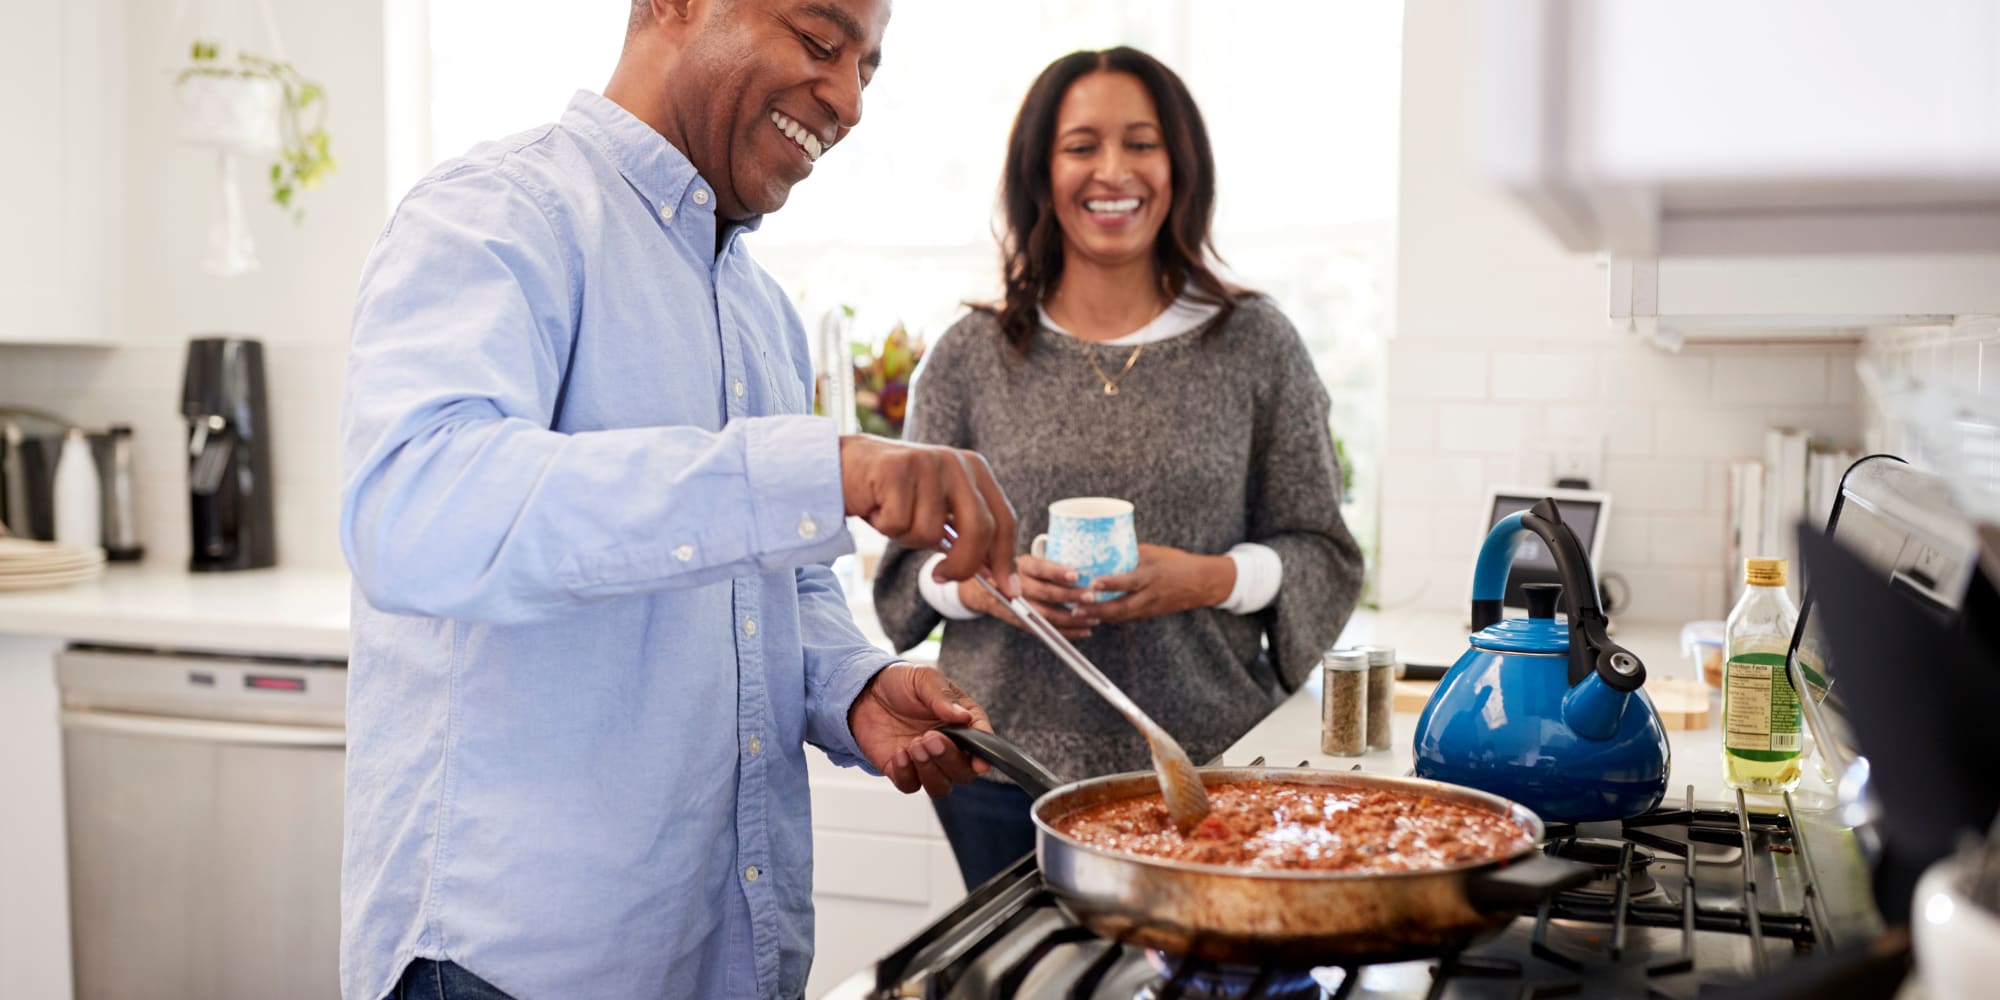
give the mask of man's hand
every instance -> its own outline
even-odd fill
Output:
[[[938,670],[898,662],[883,669],[870,680],[848,710],[848,723],[862,755],[906,794],[921,788],[934,798],[947,795],[955,784],[967,783],[990,768],[985,761],[970,757],[936,729],[945,726],[968,726],[992,733],[986,712]]]
[[[973,451],[907,443],[866,435],[845,435],[840,440],[840,459],[846,515],[859,517],[906,548],[920,550],[938,549],[947,537],[947,525],[956,536],[937,571],[941,581],[965,581],[984,568],[992,581],[1011,597],[1019,592],[1014,577],[1015,520],[1013,510],[982,457]]]
[[[1030,554],[1018,556],[1017,563],[1022,594],[1040,614],[1069,639],[1088,638],[1091,626],[1098,624],[1092,591],[1075,586],[1080,576],[1073,568]],[[1025,631],[1027,627],[1011,611],[975,583],[962,581],[958,586],[959,599],[967,609],[997,618]]]
[[[1123,592],[1119,598],[1078,608],[1107,623],[1134,621],[1191,609],[1216,606],[1227,600],[1235,582],[1235,563],[1228,555],[1203,556],[1166,546],[1140,544],[1138,568],[1131,573],[1103,576],[1094,581],[1092,589],[1099,592]]]

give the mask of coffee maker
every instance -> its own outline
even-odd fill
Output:
[[[182,411],[188,423],[188,477],[192,540],[191,570],[220,571],[270,567],[276,562],[269,421],[261,343],[252,339],[200,338],[190,341],[185,372]]]

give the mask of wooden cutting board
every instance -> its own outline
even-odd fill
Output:
[[[1662,725],[1669,730],[1698,730],[1708,728],[1710,713],[1709,689],[1701,681],[1680,677],[1654,678],[1647,679],[1644,688],[1662,719]],[[1395,692],[1395,709],[1399,712],[1420,712],[1428,701],[1438,682],[1426,681],[1397,680]]]

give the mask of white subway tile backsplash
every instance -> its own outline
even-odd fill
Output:
[[[1389,562],[1432,555],[1432,537],[1433,517],[1430,509],[1417,506],[1400,504],[1385,507],[1381,512],[1380,527],[1380,559]]]
[[[1471,507],[1435,508],[1430,513],[1431,552],[1434,556],[1459,561],[1468,574],[1488,531],[1488,511],[1483,503]]]
[[[1522,488],[1531,488],[1552,483],[1551,458],[1547,451],[1531,449],[1513,455],[1489,457],[1486,461],[1486,485]]]
[[[1470,341],[1390,341],[1392,380],[1384,489],[1383,600],[1412,597],[1424,607],[1453,607],[1462,602],[1465,577],[1478,543],[1486,488],[1495,485],[1530,486],[1551,482],[1551,440],[1581,433],[1599,435],[1604,443],[1601,482],[1614,497],[1604,568],[1626,575],[1634,596],[1628,615],[1672,619],[1721,616],[1726,577],[1721,540],[1731,459],[1761,457],[1765,428],[1774,424],[1802,426],[1843,444],[1859,444],[1861,423],[1855,348],[1841,345],[1691,346],[1679,355],[1609,337],[1598,346],[1579,342],[1535,344],[1518,353],[1482,352]],[[2000,383],[2000,342],[1976,352],[1964,366]],[[1385,514],[1399,506],[1410,508],[1399,522]],[[1474,387],[1471,375],[1483,372],[1489,384]],[[1432,372],[1403,396],[1396,390]]]
[[[1614,496],[1610,515],[1601,528],[1605,534],[1602,569],[1610,570],[1625,567],[1643,567],[1651,562],[1651,551],[1649,545],[1651,516],[1622,509]]]
[[[1438,449],[1438,405],[1431,401],[1396,398],[1392,396],[1387,403],[1385,434],[1385,448],[1390,455],[1431,453]]]
[[[1589,353],[1508,353],[1496,354],[1492,360],[1491,398],[1498,400],[1519,401],[1558,401],[1574,399],[1579,392],[1588,392],[1596,376],[1597,355]]]
[[[1476,400],[1485,398],[1488,390],[1489,356],[1483,352],[1429,350],[1419,346],[1417,341],[1405,338],[1396,341],[1387,365],[1389,398],[1404,400]]]
[[[1840,351],[1828,357],[1828,383],[1827,402],[1831,404],[1852,406],[1859,400],[1861,393],[1857,371],[1858,355],[1850,351]]]
[[[1654,515],[1650,527],[1651,550],[1648,561],[1655,566],[1670,567],[1713,568],[1720,564],[1724,550],[1724,517],[1718,513],[1693,516]]]
[[[1544,411],[1540,436],[1545,439],[1578,432],[1601,433],[1605,454],[1623,457],[1647,457],[1653,454],[1655,415],[1652,409],[1638,406],[1592,405],[1567,403],[1550,405]]]
[[[1718,403],[1700,407],[1664,406],[1656,412],[1655,454],[1662,457],[1694,457],[1727,460],[1761,457],[1766,429],[1761,410]]]
[[[1470,592],[1471,564],[1465,561],[1438,557],[1420,557],[1408,559],[1384,559],[1380,566],[1379,601],[1384,608],[1442,610],[1465,608]]]
[[[1697,513],[1703,510],[1707,492],[1707,464],[1692,460],[1647,460],[1611,459],[1606,462],[1606,488],[1613,494],[1615,503],[1629,510],[1650,512]]]
[[[1383,471],[1384,510],[1406,503],[1421,506],[1449,506],[1468,507],[1484,500],[1487,482],[1485,463],[1482,459],[1453,456],[1392,456],[1385,464]]]
[[[1679,621],[1716,617],[1718,613],[1705,593],[1702,571],[1675,569],[1630,569],[1613,571],[1621,578],[1627,589],[1626,602],[1618,614],[1641,619]]]
[[[1512,453],[1523,447],[1528,409],[1523,407],[1501,404],[1442,403],[1438,408],[1438,434],[1440,451],[1460,453]]]
[[[1716,402],[1727,405],[1808,404],[1826,403],[1828,395],[1828,367],[1825,357],[1788,352],[1772,357],[1732,357],[1718,361],[1714,367],[1712,397]]]
[[[1818,440],[1829,442],[1838,447],[1856,447],[1861,437],[1861,421],[1858,409],[1851,406],[1791,406],[1771,408],[1763,412],[1763,419],[1769,426],[1797,428],[1809,432]]]
[[[1634,343],[1620,343],[1617,350],[1600,357],[1595,400],[1621,404],[1673,402],[1690,403],[1710,399],[1713,368],[1710,357],[1700,354],[1666,355],[1653,348]],[[1592,399],[1579,388],[1578,401]]]
[[[1721,463],[1711,463],[1708,468],[1706,488],[1702,509],[1706,512],[1727,514],[1730,485],[1730,475],[1728,465]]]
[[[1969,341],[1954,342],[1946,348],[1946,384],[1966,393],[1978,394],[1980,386],[1980,362],[1981,344]]]
[[[1724,618],[1729,610],[1728,600],[1730,592],[1728,585],[1731,573],[1725,570],[1712,570],[1703,573],[1701,579],[1701,599],[1703,607],[1702,614],[1710,618]]]

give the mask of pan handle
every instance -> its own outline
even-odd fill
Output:
[[[963,750],[990,763],[1032,796],[1037,798],[1066,783],[1013,743],[998,735],[967,727],[947,727],[939,730]]]
[[[1559,891],[1582,885],[1593,877],[1594,869],[1589,865],[1534,852],[1526,858],[1470,875],[1464,888],[1469,903],[1482,912],[1516,911],[1535,908],[1544,899]]]

